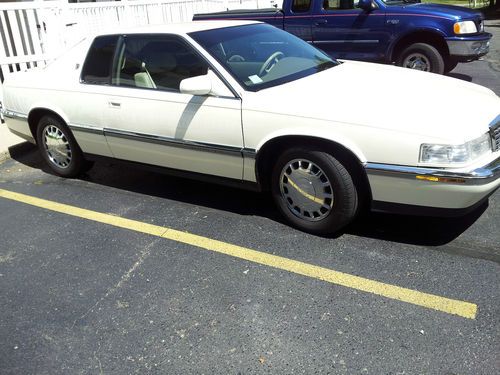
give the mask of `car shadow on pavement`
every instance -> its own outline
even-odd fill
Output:
[[[241,215],[258,216],[267,218],[273,221],[288,225],[278,212],[269,194],[256,192],[172,176],[133,167],[128,164],[110,161],[101,161],[95,163],[94,167],[88,172],[80,177],[80,180],[104,186],[146,195],[235,213]],[[487,208],[486,203],[466,216],[455,218],[442,218],[399,215],[371,212],[364,213],[345,229],[344,233],[358,236],[378,239],[394,242],[426,246],[438,246],[446,244],[457,238],[475,222]],[[31,147],[12,154],[13,159],[20,163],[33,168],[39,169],[48,174],[55,175],[45,163],[35,148]],[[342,235],[341,233],[330,237],[335,238]]]
[[[131,164],[105,160],[96,162],[94,166],[86,173],[76,179],[95,184],[155,197],[237,213],[243,215],[251,215],[267,217],[272,220],[284,223],[268,195],[241,189],[185,178],[177,177],[152,171]],[[12,154],[12,158],[24,165],[41,170],[49,175],[56,176],[39,154],[37,148],[31,147],[30,149]]]
[[[472,77],[468,75],[459,73],[455,73],[451,72],[446,74],[449,78],[450,77],[462,80],[469,82],[472,82]]]
[[[465,216],[446,218],[390,214],[386,213],[372,212],[366,213],[359,218],[348,228],[347,232],[353,235],[377,239],[394,242],[425,246],[439,246],[447,244],[454,240],[464,232],[477,221],[488,207],[488,203],[486,202]]]

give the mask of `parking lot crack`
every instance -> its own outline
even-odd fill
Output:
[[[98,306],[111,295],[115,293],[119,289],[127,282],[133,274],[143,263],[150,255],[152,247],[161,240],[157,239],[148,244],[140,253],[139,256],[132,266],[122,275],[117,283],[107,290],[105,294],[101,297],[82,315],[76,319],[74,321],[71,327],[73,329],[76,323],[82,320],[89,314]]]

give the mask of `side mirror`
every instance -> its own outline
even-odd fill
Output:
[[[373,0],[359,0],[357,7],[364,10],[368,12],[374,9],[375,9],[375,4],[374,6]]]
[[[209,95],[217,97],[235,97],[232,93],[228,88],[219,78],[212,70],[208,69],[207,74],[188,78],[185,79],[180,82],[180,92],[186,94],[194,95],[203,96]]]
[[[197,95],[202,96],[210,94],[212,90],[212,81],[208,75],[200,75],[202,76],[197,76],[184,79],[180,83],[180,92],[184,94]]]

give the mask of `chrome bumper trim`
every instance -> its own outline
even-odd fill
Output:
[[[447,40],[448,49],[451,56],[482,56],[488,53],[490,48],[490,40],[489,39],[485,40]]]
[[[24,114],[18,112],[5,109],[2,108],[2,115],[7,118],[18,119],[22,120],[26,120],[28,119],[28,115]]]
[[[464,185],[484,185],[496,180],[500,177],[500,157],[497,157],[494,161],[482,167],[466,173],[450,171],[443,169],[403,166],[386,164],[370,163],[365,163],[365,169],[368,175],[375,175],[410,179],[417,180],[415,176],[438,177],[445,178],[451,180],[446,182],[440,181],[435,183],[457,184]]]

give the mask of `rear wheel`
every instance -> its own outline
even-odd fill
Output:
[[[442,56],[436,48],[426,43],[414,43],[403,50],[396,61],[396,64],[399,66],[417,70],[431,72],[439,74],[443,74],[445,70],[445,64]]]
[[[331,155],[324,152],[299,149],[290,149],[282,154],[275,165],[272,176],[272,191],[273,197],[280,211],[291,224],[304,231],[316,234],[331,234],[338,231],[352,221],[356,215],[358,204],[357,190],[352,178],[347,169],[336,159]]]
[[[81,150],[69,129],[62,121],[54,116],[43,116],[38,124],[36,137],[39,150],[50,168],[58,175],[65,177],[75,177],[91,167],[91,164],[85,161]]]

